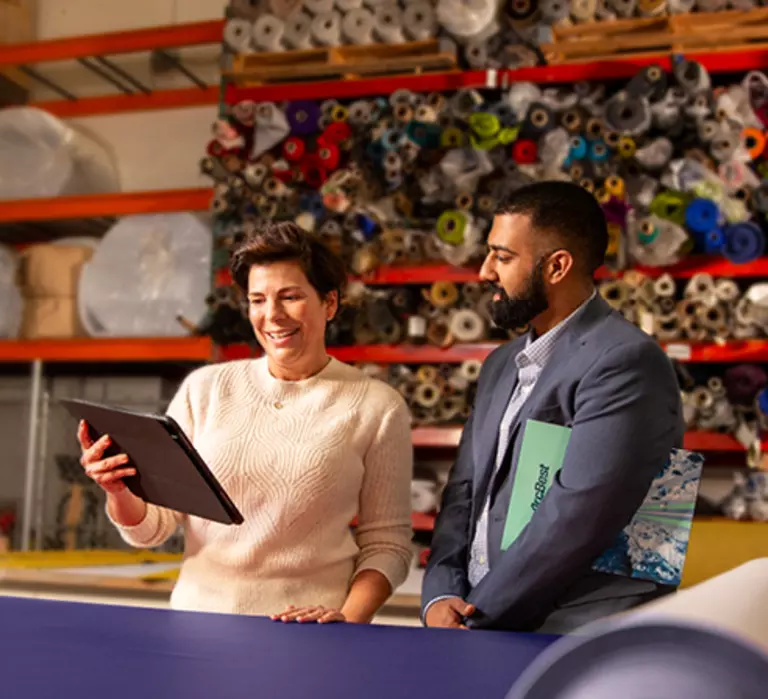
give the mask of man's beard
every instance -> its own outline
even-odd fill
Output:
[[[546,295],[543,272],[544,268],[544,260],[539,260],[526,281],[524,289],[514,297],[510,298],[501,286],[494,285],[494,290],[500,294],[502,298],[490,302],[490,312],[493,322],[500,328],[506,330],[517,330],[529,325],[531,321],[548,309],[549,305]]]

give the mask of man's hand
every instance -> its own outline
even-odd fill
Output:
[[[425,616],[425,622],[427,627],[438,628],[449,628],[468,629],[463,623],[463,618],[471,616],[475,611],[474,605],[469,604],[459,597],[451,597],[436,602],[429,606]]]

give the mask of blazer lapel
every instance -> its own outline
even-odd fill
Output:
[[[508,444],[504,456],[505,460],[510,456],[507,452],[511,445],[515,444],[518,433],[541,402],[542,398],[549,390],[567,371],[567,364],[573,358],[584,341],[584,335],[591,326],[610,312],[610,308],[599,295],[592,300],[572,319],[562,335],[556,341],[556,345],[546,365],[539,376],[532,391],[518,413],[510,428]],[[515,463],[510,467],[514,471]]]

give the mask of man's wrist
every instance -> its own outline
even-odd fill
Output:
[[[450,599],[459,597],[458,595],[452,594],[445,594],[434,598],[427,603],[424,607],[421,614],[421,618],[422,624],[426,626],[426,616],[428,611],[434,604],[438,602],[446,599]]]

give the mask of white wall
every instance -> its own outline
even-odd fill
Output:
[[[205,147],[210,137],[210,125],[216,117],[216,106],[78,118],[71,122],[109,146],[117,163],[122,189],[126,191],[206,186],[209,182],[198,174],[198,161],[205,153]],[[48,39],[223,18],[226,0],[72,0],[38,0],[37,19],[37,39]],[[72,60],[37,65],[38,70],[78,96],[118,94],[118,90]],[[130,54],[108,58],[152,88],[189,87],[193,84],[180,74],[152,75],[149,68],[149,54]],[[218,46],[181,49],[180,54],[185,64],[203,79],[213,84],[218,83]],[[58,99],[47,88],[39,87],[34,90],[34,100]]]

